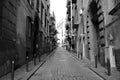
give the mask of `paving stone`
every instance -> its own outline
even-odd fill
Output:
[[[84,67],[84,64],[79,62],[76,60],[75,59],[75,58],[69,55],[69,52],[68,52],[62,48],[58,48],[54,54],[54,55],[49,58],[44,65],[40,68],[39,69],[31,78],[30,80],[102,80],[94,74],[86,67]]]

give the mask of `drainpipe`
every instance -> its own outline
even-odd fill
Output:
[[[70,1],[71,3],[71,53],[72,51],[72,0]]]

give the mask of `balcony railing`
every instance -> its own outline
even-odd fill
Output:
[[[112,0],[113,3],[115,7],[108,13],[111,15],[119,15],[120,13],[120,0]]]

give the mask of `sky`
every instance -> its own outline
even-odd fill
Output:
[[[64,0],[50,0],[50,12],[52,13],[54,11],[56,18],[56,23],[58,24],[60,20],[61,20],[66,17],[66,2],[68,1]]]
[[[66,10],[67,10],[66,6],[67,2],[66,4],[67,0],[50,0],[50,12],[52,13],[54,11],[56,19],[56,24],[57,26],[60,22],[61,23],[62,20],[66,18]],[[62,36],[62,31],[60,29],[60,27],[58,31],[60,33],[56,36],[60,39],[61,42]],[[63,25],[60,26],[65,27]],[[62,27],[62,29],[63,29],[63,28]]]

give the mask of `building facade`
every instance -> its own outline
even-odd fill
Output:
[[[120,43],[116,41],[119,41],[119,36],[116,35],[119,33],[119,27],[118,29],[119,23],[119,12],[115,15],[113,15],[115,7],[118,6],[119,1],[115,0],[108,0],[104,1],[100,0],[89,0],[88,2],[87,13],[87,17],[89,18],[85,19],[89,21],[86,24],[86,28],[87,26],[86,30],[89,31],[88,34],[92,34],[94,36],[92,40],[89,42],[94,46],[90,48],[94,50],[92,51],[96,51],[95,52],[93,56],[94,57],[96,56],[97,57],[97,61],[103,66],[106,67],[108,62],[110,62],[110,64],[111,68],[115,68],[119,69],[119,59],[118,61],[119,53],[118,55],[119,51],[119,47],[120,46],[116,45]],[[92,28],[91,31],[89,30],[90,26]],[[92,36],[89,36],[89,40],[91,37]],[[94,52],[90,53],[91,54]],[[87,25],[88,23],[88,27]],[[113,26],[115,27],[112,27]]]
[[[77,14],[77,9],[76,2],[77,4],[76,0],[67,0],[67,7],[66,5],[67,9],[67,13],[66,26],[67,39],[68,39],[69,46],[74,52],[76,48],[75,44],[76,46],[76,41],[75,43],[76,38],[76,34],[78,26],[77,18],[78,16],[77,17],[78,12]]]
[[[50,13],[50,18],[49,31],[49,37],[51,41],[52,44],[50,44],[51,48],[53,48],[54,49],[57,45],[57,33],[58,33],[56,29],[56,20],[54,12],[51,14]]]
[[[26,59],[28,56],[30,62],[30,60],[35,60],[37,57],[40,60],[41,55],[46,54],[53,49],[53,48],[50,47],[50,43],[52,46],[52,41],[49,37],[49,32],[50,14],[50,1],[48,0],[2,0],[0,4],[0,42],[1,43],[0,50],[0,76],[4,75],[11,71],[11,61],[14,61],[15,63],[15,68],[17,68],[25,64],[26,63]],[[51,48],[51,50],[49,49]]]
[[[0,31],[1,35],[0,33],[0,44],[1,42],[0,51],[0,76],[3,76],[1,75],[8,73],[6,72],[10,71],[10,64],[11,64],[10,60],[15,59],[17,59],[17,56],[18,54],[16,50],[16,41],[17,39],[16,34],[17,36],[16,31],[17,11],[18,3],[20,3],[16,0],[12,1],[14,0],[1,0],[0,7],[0,29],[1,27]]]
[[[120,1],[118,0],[73,0],[68,0],[67,5],[67,18],[66,31],[68,32],[69,40],[68,38],[69,44],[73,44],[71,42],[71,30],[74,30],[75,20],[79,22],[77,22],[78,27],[76,32],[77,34],[77,39],[74,41],[77,42],[76,48],[77,52],[77,55],[78,59],[81,55],[81,57],[89,59],[90,61],[94,61],[97,62],[103,66],[104,66],[105,68],[110,61],[110,64],[111,68],[115,68],[118,70],[120,70],[119,49],[119,31],[120,33],[119,26],[119,19],[120,21],[119,15],[120,17],[119,10],[119,5]],[[72,5],[72,8],[71,10],[71,4]],[[72,4],[71,3],[71,1],[72,1]],[[72,28],[71,26],[72,23]],[[74,7],[75,5],[75,9]],[[72,17],[71,15],[72,13]],[[75,17],[76,15],[77,17]],[[76,3],[73,3],[74,2]],[[78,18],[78,21],[77,19]],[[75,46],[75,43],[74,44]]]
[[[105,15],[106,32],[106,44],[107,48],[106,55],[107,53],[107,58],[109,58],[111,64],[111,68],[115,68],[120,71],[120,62],[119,57],[120,59],[119,50],[120,52],[119,39],[120,39],[119,34],[120,30],[119,25],[120,25],[119,20],[120,22],[120,17],[119,13],[120,15],[119,8],[118,6],[120,5],[120,1],[118,0],[111,0],[109,1],[109,0],[104,3],[103,1],[103,5],[106,4],[108,4],[108,9],[104,8],[107,6],[104,6],[103,10],[104,10],[106,14]],[[108,11],[108,15],[107,13]]]

